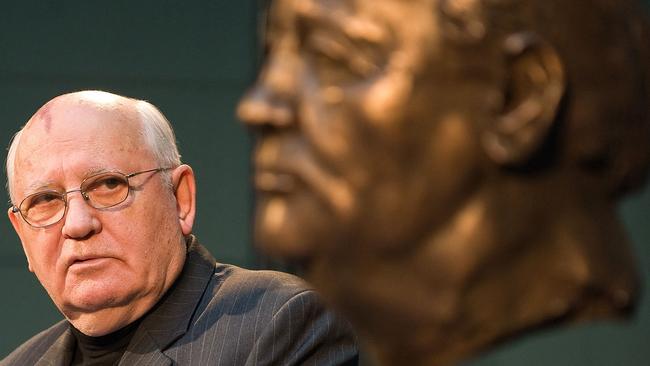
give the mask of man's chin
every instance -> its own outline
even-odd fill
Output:
[[[119,291],[106,288],[77,288],[69,295],[67,300],[63,305],[61,310],[65,313],[69,312],[80,313],[92,313],[107,309],[118,307],[122,306],[130,301],[131,297],[127,296],[122,296]]]
[[[84,314],[100,312],[99,311],[111,308],[116,307],[116,302],[112,299],[91,299],[85,299],[81,300],[77,300],[71,301],[63,306],[63,312],[67,314],[70,313],[86,313]]]

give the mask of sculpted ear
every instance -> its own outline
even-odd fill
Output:
[[[181,228],[184,235],[189,235],[192,231],[193,224],[195,216],[196,204],[195,200],[196,190],[195,179],[193,171],[190,166],[183,164],[174,170],[172,178],[177,205],[177,212]]]
[[[507,61],[506,78],[503,91],[504,102],[493,125],[487,127],[483,135],[483,146],[488,156],[498,164],[515,166],[526,163],[544,144],[555,122],[561,102],[566,90],[566,83],[564,67],[559,56],[553,47],[530,33],[513,34],[505,40],[504,47]]]

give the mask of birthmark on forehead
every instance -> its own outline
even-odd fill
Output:
[[[43,121],[44,127],[46,132],[49,133],[51,129],[52,120],[51,111],[53,102],[49,102],[39,109],[36,113],[32,119],[35,121]]]

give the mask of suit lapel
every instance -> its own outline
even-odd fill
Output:
[[[141,365],[154,365],[167,366],[172,364],[172,360],[164,354],[162,352],[156,343],[146,331],[138,331],[131,342],[127,350],[122,357],[119,363],[120,366]]]
[[[43,355],[35,365],[38,366],[68,366],[71,362],[74,354],[75,340],[71,330],[70,330],[69,325],[67,328],[57,339]]]
[[[189,247],[186,262],[180,276],[167,293],[145,317],[135,334],[119,364],[122,365],[145,364],[160,365],[166,365],[171,364],[171,360],[163,352],[175,341],[186,333],[191,323],[192,318],[215,268],[216,260],[197,241],[192,235],[189,241]]]

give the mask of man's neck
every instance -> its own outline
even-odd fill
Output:
[[[75,353],[72,365],[113,365],[122,357],[142,320],[142,317],[134,322],[109,334],[98,337],[93,337],[86,335],[71,325],[71,329],[76,341]]]

